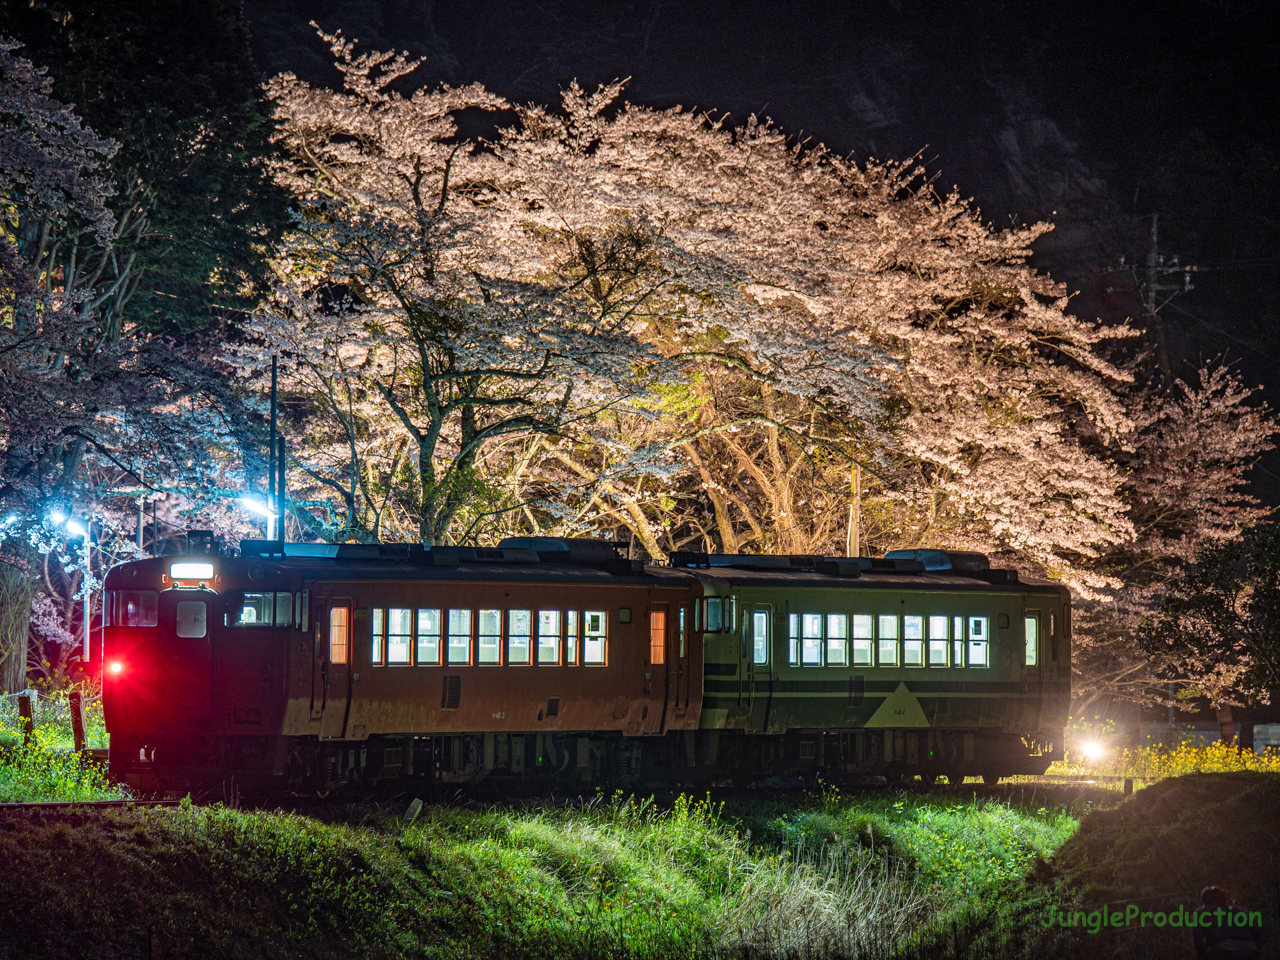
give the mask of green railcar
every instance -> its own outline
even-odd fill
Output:
[[[704,595],[695,609],[695,630],[704,631],[704,694],[696,747],[702,765],[774,775],[803,775],[811,769],[833,777],[883,776],[889,779],[982,776],[990,783],[1002,776],[1042,773],[1060,753],[1070,702],[1070,594],[1060,584],[1020,580],[1014,571],[990,569],[983,555],[922,551],[899,551],[879,560],[683,554],[674,559],[701,579]]]

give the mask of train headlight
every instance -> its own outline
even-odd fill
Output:
[[[119,675],[123,670],[123,664],[119,661],[111,661],[108,667],[109,672],[113,675]]]
[[[1103,744],[1093,741],[1082,744],[1081,751],[1088,760],[1092,762],[1096,762],[1104,757],[1106,753],[1106,748]]]
[[[214,564],[207,562],[195,562],[186,561],[171,563],[170,576],[173,580],[209,580],[213,578],[214,572]]]

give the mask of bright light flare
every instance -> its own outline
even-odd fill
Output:
[[[119,661],[114,661],[109,664],[108,670],[112,675],[119,675],[123,670],[123,664]]]
[[[66,519],[66,515],[61,510],[55,509],[50,513],[50,520],[57,525],[61,525]]]
[[[65,529],[74,536],[83,537],[88,537],[88,531],[85,526],[75,519],[72,519],[66,522]]]
[[[17,522],[18,516],[15,514],[9,516],[0,524],[0,528],[2,528],[10,526]]]
[[[240,503],[250,510],[260,515],[273,519],[278,515],[265,504],[257,500],[246,498],[241,498]]]
[[[1103,758],[1107,752],[1107,748],[1101,743],[1090,741],[1081,745],[1081,751],[1087,760],[1095,762]]]
[[[170,572],[171,578],[175,580],[207,580],[212,578],[214,574],[214,567],[212,563],[204,562],[176,562],[171,565]]]

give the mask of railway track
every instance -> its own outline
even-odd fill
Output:
[[[144,800],[128,799],[126,800],[65,801],[8,802],[0,803],[0,810],[39,809],[87,808],[136,806],[151,807],[171,807],[180,805],[181,800]]]

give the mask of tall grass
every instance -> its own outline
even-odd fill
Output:
[[[69,709],[65,699],[39,697],[34,703],[32,741],[27,745],[15,697],[0,697],[0,802],[80,801],[123,798],[128,795],[122,788],[111,784],[102,765],[74,753]],[[86,702],[86,738],[90,747],[106,740],[100,700]]]
[[[1054,763],[1048,770],[1049,775],[1083,776],[1116,776],[1154,780],[1196,773],[1224,773],[1244,771],[1280,773],[1280,749],[1269,748],[1261,755],[1219,741],[1205,745],[1185,741],[1172,749],[1160,746],[1129,749],[1091,761],[1083,757],[1073,757]]]

